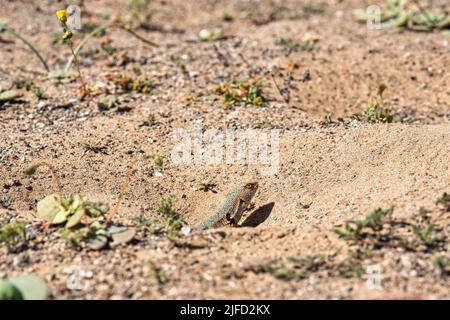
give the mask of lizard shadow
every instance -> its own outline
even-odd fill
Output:
[[[268,217],[269,217],[271,213],[275,203],[273,202],[272,202],[267,204],[260,207],[251,213],[247,218],[242,224],[241,226],[244,227],[256,227],[266,221]]]

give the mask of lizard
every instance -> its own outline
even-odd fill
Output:
[[[195,228],[198,230],[204,230],[210,228],[216,228],[226,226],[236,227],[242,217],[243,213],[248,207],[258,188],[258,182],[250,182],[236,188],[226,196],[224,201],[220,209],[201,223]]]

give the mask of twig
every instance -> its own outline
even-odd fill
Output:
[[[127,32],[131,35],[135,37],[148,45],[155,47],[159,47],[159,45],[155,43],[144,38],[131,29],[123,25],[119,24],[117,26],[121,29]]]
[[[36,48],[29,42],[24,38],[17,32],[5,24],[0,24],[0,30],[4,30],[8,32],[15,37],[19,39],[27,45],[36,55],[39,59],[48,73],[50,70],[47,63]]]
[[[289,105],[289,103],[282,93],[274,77],[272,72],[270,72],[271,77],[272,81],[274,84],[276,88],[278,93],[285,103],[287,105]]]
[[[136,159],[135,161],[134,159],[129,170],[121,186],[120,193],[117,202],[113,208],[111,209],[106,218],[106,222],[109,222],[112,218],[113,216],[119,209],[127,188],[129,184],[132,172],[134,167],[136,163]]]

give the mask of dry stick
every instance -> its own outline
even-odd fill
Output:
[[[288,101],[285,98],[281,92],[281,91],[274,77],[272,72],[270,73],[273,84],[274,83],[278,93],[285,103],[287,105],[289,105]]]
[[[158,47],[159,47],[159,45],[144,38],[136,33],[136,32],[129,28],[123,25],[118,25],[119,28],[127,32],[138,39],[147,44],[151,46]]]
[[[24,38],[17,32],[9,27],[8,25],[4,24],[0,24],[0,31],[3,30],[4,30],[8,32],[15,37],[19,39],[27,45],[36,55],[39,59],[48,73],[50,70],[47,63],[35,47]]]
[[[135,161],[134,159],[129,170],[121,186],[120,191],[120,193],[117,202],[113,208],[114,209],[111,209],[106,218],[106,222],[109,222],[112,218],[113,216],[119,209],[129,183],[131,177],[132,171],[136,163],[136,159]]]

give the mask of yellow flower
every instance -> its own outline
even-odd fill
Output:
[[[56,15],[59,21],[64,24],[67,22],[67,14],[66,10],[58,10],[56,13]]]

